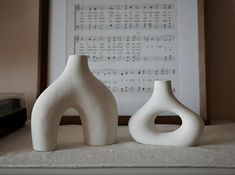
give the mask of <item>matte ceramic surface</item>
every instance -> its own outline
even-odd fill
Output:
[[[106,86],[93,76],[88,67],[88,60],[86,56],[71,55],[63,72],[60,77],[47,88],[38,98],[33,108],[31,121],[32,133],[33,149],[39,151],[50,151],[56,149],[58,128],[62,116],[65,110],[69,108],[74,108],[79,112],[82,122],[84,134],[84,142],[89,145],[104,145],[116,143],[117,135],[118,114],[116,102],[111,92]]]
[[[130,132],[135,141],[140,143],[147,144],[157,145],[180,146],[192,146],[196,145],[203,131],[204,127],[204,123],[201,117],[197,114],[186,107],[177,100],[174,95],[171,88],[171,81],[155,81],[153,94],[146,104],[134,114],[132,116],[128,123]],[[182,121],[182,125],[177,129],[173,131],[169,132],[163,132],[159,131],[157,125],[154,124],[154,120],[158,114],[164,112],[168,112],[172,112],[179,115]]]

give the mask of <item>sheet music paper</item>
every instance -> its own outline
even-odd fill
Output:
[[[178,49],[178,29],[177,0],[95,0],[69,0],[67,3],[67,56],[71,54],[89,55],[89,66],[94,75],[103,82],[113,93],[117,101],[120,115],[130,115],[146,102],[151,95],[153,90],[153,84],[154,80],[172,80],[173,90],[177,97],[179,94],[179,72]]]

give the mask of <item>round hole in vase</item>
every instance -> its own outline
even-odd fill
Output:
[[[161,132],[169,132],[173,131],[177,129],[182,125],[182,121],[180,117],[180,116],[176,115],[178,114],[172,113],[170,115],[168,111],[168,113],[164,112],[158,114],[157,115],[156,113],[154,121],[156,129]]]

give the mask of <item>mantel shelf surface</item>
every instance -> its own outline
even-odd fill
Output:
[[[60,126],[58,137],[58,145],[56,151],[48,152],[37,152],[32,150],[31,131],[29,121],[24,127],[0,139],[0,168],[17,168],[21,167],[32,168],[37,168],[41,167],[48,168],[54,168],[58,167],[63,168],[101,168],[120,167],[129,168],[144,167],[149,168],[153,167],[168,168],[192,167],[207,168],[235,168],[235,123],[216,124],[207,126],[197,147],[181,147],[159,146],[145,145],[134,142],[129,133],[127,126],[119,126],[118,131],[118,141],[116,144],[105,146],[87,146],[83,144],[83,136],[82,127],[79,125],[64,125]],[[175,129],[177,125],[159,125],[158,127],[163,130]]]

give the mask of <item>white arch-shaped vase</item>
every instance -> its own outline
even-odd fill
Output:
[[[104,145],[116,143],[117,136],[118,114],[116,101],[115,101],[114,97],[108,88],[95,77],[90,71],[88,67],[88,61],[87,56],[70,55],[68,59],[65,69],[58,79],[54,82],[40,95],[35,104],[32,111],[31,124],[32,137],[33,145],[33,149],[37,151],[50,151],[56,149],[57,141],[57,134],[60,121],[65,110],[69,108],[74,108],[79,112],[82,123],[84,134],[84,142],[89,145]]]
[[[180,146],[192,146],[196,145],[203,131],[204,127],[204,123],[201,117],[197,114],[186,107],[177,100],[174,95],[171,88],[171,81],[154,81],[154,90],[152,95],[150,99],[134,114],[133,114],[128,123],[130,132],[135,141],[141,143],[146,144],[157,145]],[[164,112],[168,112],[172,112],[176,114],[180,117],[182,121],[182,125],[177,129],[173,131],[169,132],[162,132],[158,130],[157,125],[154,124],[154,120],[158,114]]]

